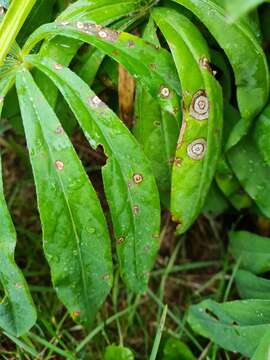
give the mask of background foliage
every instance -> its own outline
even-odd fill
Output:
[[[0,306],[0,353],[3,358],[58,359],[206,359],[268,359],[270,334],[269,289],[270,253],[269,142],[270,120],[269,103],[269,4],[263,1],[187,0],[158,1],[144,0],[0,1],[0,100],[3,171],[0,189],[0,291],[2,299]]]

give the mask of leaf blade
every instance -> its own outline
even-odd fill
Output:
[[[112,278],[112,266],[109,236],[104,216],[95,192],[68,138],[64,132],[59,121],[35,83],[28,70],[22,70],[17,75],[16,83],[19,100],[37,191],[38,205],[42,223],[44,250],[51,269],[53,282],[59,297],[74,317],[86,325],[90,325],[96,312],[103,302],[111,288]]]

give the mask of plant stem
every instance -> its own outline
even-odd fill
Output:
[[[1,66],[10,49],[14,42],[28,15],[32,9],[36,1],[37,0],[15,0],[17,1],[12,1],[10,6],[0,26],[0,66]]]

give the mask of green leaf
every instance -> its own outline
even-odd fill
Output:
[[[207,45],[201,34],[188,18],[169,8],[155,8],[151,13],[163,33],[172,52],[182,85],[183,101],[183,121],[173,165],[171,199],[171,211],[176,220],[180,223],[180,233],[184,233],[192,224],[202,209],[214,175],[221,148],[222,120],[222,93],[219,85],[213,76],[210,66],[210,58]]]
[[[264,335],[262,339],[251,360],[268,360],[270,357],[270,329],[268,329]]]
[[[95,148],[101,144],[108,158],[107,163],[102,170],[105,191],[111,213],[117,245],[121,274],[128,287],[136,292],[145,291],[147,287],[149,273],[154,263],[159,246],[160,213],[159,198],[156,184],[147,159],[134,138],[122,122],[93,92],[77,75],[67,68],[59,69],[51,59],[28,56],[26,61],[29,61],[48,76],[59,89],[75,115],[91,146]]]
[[[261,299],[270,300],[270,281],[267,279],[262,278],[255,275],[248,271],[244,270],[238,270],[238,271],[235,278],[237,287],[239,294],[242,299]]]
[[[238,352],[247,357],[251,357],[254,353],[266,331],[270,328],[270,300],[251,300],[235,301],[219,304],[211,300],[206,300],[199,304],[190,307],[188,320],[193,330],[203,336],[208,338],[216,344],[229,351]]]
[[[125,347],[121,346],[113,345],[109,345],[111,346],[107,346],[104,357],[104,360],[134,360],[134,356],[131,350]]]
[[[236,21],[238,18],[243,16],[258,6],[267,1],[263,0],[226,0],[226,5],[230,18],[231,21]]]
[[[36,319],[36,311],[26,282],[22,273],[16,264],[14,259],[14,255],[16,243],[16,232],[5,201],[2,178],[2,171],[1,158],[0,161],[0,243],[0,279],[4,292],[4,296],[0,304],[0,327],[5,331],[13,335],[18,336],[25,334],[35,323]],[[1,114],[4,98],[4,97],[11,86],[13,82],[13,77],[8,77],[0,82],[0,116]]]
[[[227,160],[225,151],[223,151],[218,162],[215,177],[216,182],[223,193],[237,210],[251,206],[252,201],[248,195],[244,192],[242,187],[239,181],[236,177],[229,164]],[[234,109],[230,104],[225,102],[224,107],[224,122],[223,141],[224,145],[226,144],[231,130],[240,118],[239,112]]]
[[[237,99],[242,119],[237,125],[231,135],[229,140],[228,147],[234,146],[246,132],[255,116],[259,113],[266,103],[269,95],[269,72],[266,57],[259,43],[250,28],[244,23],[240,21],[233,23],[229,23],[226,12],[220,1],[216,0],[173,0],[188,9],[198,17],[200,21],[204,24],[217,41],[226,54],[233,68],[237,87]]]
[[[215,181],[213,181],[207,196],[202,212],[205,213],[209,213],[215,215],[213,216],[217,216],[223,213],[228,209],[230,205],[218,187]]]
[[[169,208],[170,198],[172,159],[174,158],[177,140],[179,132],[179,122],[177,118],[166,112],[166,111],[159,102],[157,98],[155,98],[144,88],[143,84],[139,83],[136,88],[135,111],[135,123],[133,129],[133,133],[142,146],[145,153],[148,157],[151,163],[153,171],[157,181],[162,201]],[[160,46],[156,33],[156,28],[152,18],[151,17],[145,29],[143,38],[156,46]]]
[[[59,297],[68,309],[73,317],[86,325],[91,324],[93,318],[109,292],[112,284],[112,263],[109,236],[105,219],[97,196],[70,141],[64,132],[59,121],[27,70],[18,71],[16,84],[23,121],[37,192],[38,204],[42,225],[44,250],[51,269],[53,283]]]
[[[254,134],[253,128],[251,128],[250,134],[246,136],[235,146],[228,151],[227,158],[232,169],[242,186],[251,199],[253,199],[261,211],[266,217],[270,217],[270,200],[269,198],[270,184],[268,180],[270,177],[270,166],[266,164],[258,149],[258,148],[253,138]]]
[[[17,0],[12,2],[0,26],[0,41],[1,45],[0,50],[0,67],[3,62],[15,40],[28,15],[32,9],[36,1],[37,0]]]
[[[268,105],[258,117],[255,126],[255,132],[254,136],[255,142],[260,153],[267,165],[270,166],[270,112],[270,104],[268,104]]]
[[[163,350],[163,353],[161,357],[161,360],[194,360],[196,359],[186,344],[179,340],[177,339],[171,338],[167,340]]]
[[[246,231],[240,231],[236,232],[230,232],[229,236],[230,240],[230,250],[236,260],[241,257],[241,268],[248,270],[256,274],[264,273],[270,270],[270,238],[263,237]]]

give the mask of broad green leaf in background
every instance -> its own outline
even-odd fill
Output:
[[[211,300],[206,300],[201,303],[190,307],[188,321],[194,331],[203,336],[208,338],[216,344],[229,351],[238,352],[247,357],[252,357],[266,332],[270,327],[270,300],[253,300],[233,301],[219,304]]]
[[[134,356],[131,350],[125,347],[121,346],[113,345],[109,345],[111,346],[107,346],[104,356],[104,360],[134,360]]]
[[[142,146],[145,153],[148,157],[151,163],[157,182],[163,203],[169,208],[170,199],[171,177],[171,170],[176,148],[177,139],[180,129],[178,119],[174,117],[163,109],[158,100],[154,97],[145,89],[143,84],[138,83],[136,88],[135,111],[135,123],[133,129],[133,133]],[[160,44],[156,32],[156,27],[152,18],[151,17],[144,31],[143,38],[158,47]]]
[[[270,329],[268,329],[264,335],[255,352],[251,360],[269,360],[270,356]]]
[[[16,232],[5,201],[2,177],[2,166],[0,160],[0,282],[4,292],[4,296],[0,304],[0,328],[13,335],[20,336],[24,334],[35,324],[36,318],[36,311],[27,285],[22,273],[15,263],[14,256],[16,241]],[[4,97],[9,89],[13,82],[13,77],[7,77],[0,82],[0,116],[3,107]]]
[[[217,41],[226,54],[231,64],[234,71],[236,83],[238,105],[242,118],[233,130],[228,143],[228,147],[235,145],[247,131],[253,119],[261,111],[269,97],[269,72],[266,57],[260,45],[252,31],[243,22],[237,21],[234,23],[228,23],[227,15],[222,3],[216,0],[172,0],[185,7],[195,14],[198,18],[207,28]]]
[[[166,39],[172,52],[181,82],[183,100],[183,120],[175,157],[173,164],[171,198],[171,211],[174,217],[180,224],[180,233],[185,232],[192,224],[202,209],[216,170],[216,165],[220,154],[222,137],[222,95],[220,86],[214,78],[210,66],[210,57],[207,45],[201,34],[188,18],[169,8],[155,8],[152,12],[153,17]]]
[[[209,213],[215,216],[217,216],[221,214],[227,210],[230,206],[230,205],[226,198],[222,193],[217,185],[215,181],[213,181],[207,196],[202,212],[205,213]]]
[[[217,166],[215,177],[216,182],[223,193],[228,199],[235,208],[239,210],[247,207],[251,206],[252,202],[250,198],[244,191],[239,181],[235,175],[227,160],[225,150],[225,148],[221,153]],[[229,137],[231,130],[235,125],[240,118],[239,112],[235,109],[225,100],[224,107],[223,149],[225,146]]]
[[[140,292],[146,291],[149,273],[154,263],[159,246],[160,214],[159,198],[155,180],[148,161],[135,139],[119,118],[109,109],[77,75],[67,68],[58,68],[53,60],[28,55],[27,60],[48,76],[59,89],[75,115],[91,146],[96,149],[98,145],[102,145],[108,158],[106,165],[102,170],[105,191],[111,213],[117,245],[117,250],[120,263],[120,271],[125,282],[133,291]]]
[[[112,280],[112,263],[110,245],[110,241],[105,218],[96,194],[73,147],[55,114],[34,82],[28,70],[23,69],[17,73],[16,84],[31,163],[33,169],[43,233],[44,250],[51,269],[53,283],[59,297],[68,309],[73,317],[87,326],[92,322],[98,309],[103,302],[111,288]]]
[[[237,287],[239,294],[242,299],[266,299],[270,300],[270,280],[259,277],[248,271],[244,270],[238,270],[235,279]]]
[[[270,218],[270,200],[269,198],[270,184],[268,180],[270,176],[270,166],[266,163],[261,154],[253,137],[254,135],[254,131],[252,127],[249,135],[245,136],[239,143],[228,151],[227,158],[234,173],[242,186],[251,199],[253,199],[261,211],[266,217]]]
[[[226,7],[228,11],[229,19],[232,21],[236,21],[238,18],[243,16],[261,4],[267,1],[263,0],[226,0]]]
[[[255,131],[254,138],[258,149],[265,162],[266,162],[269,167],[270,165],[270,104],[268,104],[268,105],[258,117],[255,126]]]
[[[177,339],[173,338],[169,338],[166,342],[161,356],[160,357],[161,360],[196,360],[195,356],[193,355],[191,351],[185,343]]]
[[[230,240],[230,250],[236,260],[241,257],[241,268],[253,272],[254,274],[258,274],[266,272],[270,270],[270,238],[264,237],[245,231],[239,231],[235,232],[230,232],[229,236]]]

